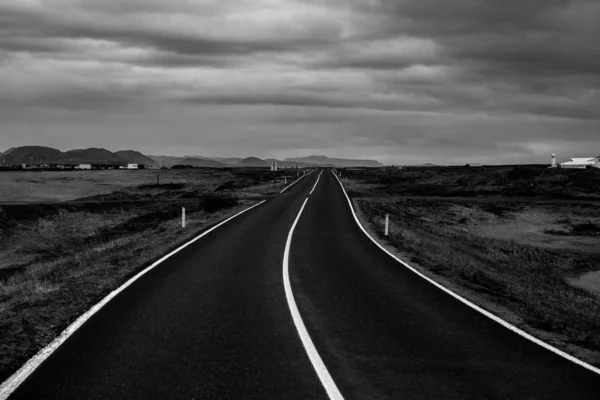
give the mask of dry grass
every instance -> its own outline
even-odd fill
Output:
[[[381,195],[393,194],[428,196],[461,196],[466,197],[489,196],[531,198],[540,197],[590,199],[600,200],[600,169],[593,168],[588,170],[558,169],[551,169],[546,166],[490,166],[481,168],[449,167],[409,167],[403,170],[384,172],[377,169],[369,169],[361,171],[345,171],[345,176],[374,186],[375,191],[381,190]]]
[[[186,229],[182,231],[179,215],[143,226],[128,224],[138,216],[131,212],[124,215],[117,213],[80,215],[60,214],[48,221],[42,220],[33,227],[20,227],[15,233],[23,247],[17,250],[0,253],[5,267],[15,266],[10,262],[10,255],[23,251],[34,254],[19,270],[0,282],[0,335],[3,339],[0,345],[0,380],[5,378],[42,347],[47,344],[79,315],[142,268],[195,235],[201,230],[249,206],[252,202],[245,202],[233,207],[209,213],[204,211],[189,209]],[[80,230],[81,225],[89,224],[88,229]],[[16,262],[21,263],[23,258],[15,258]],[[59,232],[64,236],[55,236]]]
[[[226,169],[139,170],[135,171],[114,170],[100,171],[76,171],[58,172],[54,171],[38,172],[26,171],[0,172],[0,202],[33,202],[66,201],[116,192],[145,197],[155,197],[160,192],[160,197],[177,197],[183,195],[200,195],[218,192],[234,192],[242,196],[253,194],[277,193],[277,187],[284,187],[283,177],[287,175],[289,180],[297,178],[293,171],[284,171],[272,172],[267,169],[253,169],[233,168]],[[160,178],[160,187],[157,189],[157,174]]]
[[[508,318],[522,327],[595,364],[600,366],[600,301],[594,294],[569,284],[566,278],[579,271],[587,270],[594,265],[600,268],[600,253],[584,246],[575,247],[569,242],[551,246],[537,246],[535,241],[527,241],[527,235],[512,235],[517,241],[504,234],[494,234],[492,227],[515,223],[514,219],[525,215],[530,223],[542,221],[546,214],[556,211],[556,218],[547,223],[572,221],[558,212],[559,205],[543,210],[534,204],[508,204],[505,209],[495,201],[488,202],[479,200],[474,203],[422,198],[409,198],[391,195],[384,196],[380,190],[375,197],[368,189],[370,185],[355,181],[344,184],[357,196],[353,201],[365,223],[377,237],[409,261],[437,279],[448,283],[475,302]],[[391,222],[389,238],[382,237],[385,213],[390,214]],[[584,210],[588,219],[599,213]],[[573,214],[576,207],[568,206],[563,208]],[[544,225],[533,227],[543,233]],[[574,242],[586,238],[573,237]]]
[[[103,203],[44,206],[25,205],[0,207],[0,324],[0,381],[5,379],[41,348],[49,343],[71,322],[107,294],[143,268],[208,227],[254,204],[256,200],[236,200],[227,195],[186,202],[187,228],[181,229],[181,204],[165,201],[143,204]],[[253,191],[252,183],[260,185],[271,177],[261,171],[245,171],[249,175],[236,178],[235,174],[225,171],[199,171],[193,170],[171,175],[179,177],[177,184],[163,187],[161,195],[165,199],[188,195],[212,193],[229,178],[234,177],[242,190]],[[152,188],[138,184],[118,188],[129,193],[155,192]],[[106,194],[107,198],[122,195]],[[263,193],[259,186],[257,193]]]

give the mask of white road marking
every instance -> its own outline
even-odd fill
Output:
[[[294,185],[302,179],[307,176],[311,175],[314,171],[313,171],[308,174],[304,175],[303,175],[291,184],[284,188],[280,193],[280,194],[284,192],[289,188]]]
[[[501,325],[528,340],[564,358],[589,370],[600,375],[600,369],[589,364],[551,345],[531,335],[499,317],[473,303],[436,282],[430,278],[424,275],[397,257],[377,242],[365,229],[360,222],[354,210],[351,202],[341,182],[334,173],[334,175],[338,181],[345,195],[350,208],[356,222],[365,235],[375,243],[378,247],[405,267],[419,276],[464,304],[477,311]]]
[[[285,248],[283,260],[283,271],[284,287],[287,300],[293,320],[303,345],[318,376],[330,399],[335,400],[343,400],[342,396],[316,349],[312,341],[301,317],[292,292],[289,276],[289,258],[293,232],[308,201],[308,198],[306,198],[289,232]]]
[[[321,175],[323,171],[321,171],[318,176],[317,180],[310,193],[308,194],[311,195],[313,193],[316,188],[319,181]]]
[[[24,364],[20,369],[0,385],[0,400],[5,400],[63,343],[88,320],[111,300],[141,277],[167,259],[229,221],[246,212],[264,203],[266,199],[256,204],[221,222],[175,250],[160,259],[130,279],[105,297],[98,303],[79,317],[77,320],[70,325],[52,342],[41,350]]]

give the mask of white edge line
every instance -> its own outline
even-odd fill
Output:
[[[320,177],[323,171],[321,171],[318,176],[317,180],[310,193],[308,194],[311,195],[313,193],[317,186],[317,185],[319,182]]]
[[[337,176],[333,174],[341,186],[355,221],[368,238],[391,257],[410,270],[436,287],[442,290],[459,301],[477,311],[506,328],[542,347],[572,362],[600,375],[600,368],[597,368],[543,341],[518,328],[512,324],[473,303],[436,282],[432,279],[424,275],[394,255],[387,249],[381,245],[367,232],[358,219],[346,190]]]
[[[297,307],[293,294],[289,277],[289,257],[293,233],[303,211],[309,199],[306,198],[289,232],[285,248],[283,260],[283,272],[284,286],[287,302],[295,325],[303,345],[318,376],[330,399],[335,400],[344,400],[342,396],[315,347],[311,339]]]
[[[57,338],[31,358],[16,372],[4,382],[0,386],[0,400],[5,400],[58,348],[88,320],[111,300],[141,277],[167,259],[229,221],[246,212],[264,203],[266,199],[256,204],[219,223],[160,259],[140,272],[109,294],[87,311],[79,317],[60,334]]]
[[[307,176],[311,175],[314,171],[311,171],[311,172],[302,176],[286,187],[280,192],[280,194],[284,192],[289,188],[294,185],[302,179]]]
[[[551,345],[531,335],[499,317],[473,303],[443,286],[415,269],[408,264],[397,257],[376,241],[371,236],[362,225],[357,217],[351,202],[340,180],[333,174],[338,181],[345,195],[355,220],[358,225],[368,238],[382,250],[401,264],[422,278],[466,305],[477,311],[501,325],[528,340],[564,358],[593,372],[600,375],[600,369],[589,364]]]

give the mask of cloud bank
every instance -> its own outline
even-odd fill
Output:
[[[313,152],[342,156],[377,158],[386,163],[543,162],[551,151],[571,156],[600,154],[600,23],[600,2],[589,0],[420,1],[346,0],[237,0],[142,0],[0,0],[0,135],[8,145],[41,144],[67,148],[75,146],[134,147],[150,153],[189,152],[221,155],[295,156]]]

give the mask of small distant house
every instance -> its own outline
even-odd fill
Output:
[[[480,163],[470,163],[466,164],[466,167],[480,167],[484,166]]]
[[[127,164],[127,169],[132,170],[139,169],[138,166],[138,164]]]
[[[90,164],[80,164],[76,166],[75,165],[75,169],[82,170],[92,170],[92,165]]]

